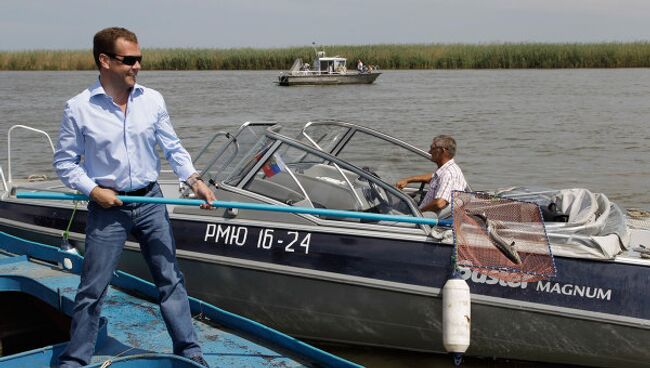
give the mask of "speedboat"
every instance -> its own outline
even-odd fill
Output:
[[[283,86],[308,85],[328,85],[351,84],[369,84],[374,82],[381,73],[367,67],[361,70],[349,71],[346,64],[348,59],[339,56],[327,57],[324,51],[318,51],[313,61],[312,65],[303,62],[301,58],[296,59],[289,71],[281,73],[278,79],[278,85]]]
[[[417,205],[426,194],[426,186],[398,189],[392,185],[406,172],[422,172],[433,168],[425,151],[389,135],[349,122],[306,123],[295,139],[283,134],[281,125],[245,123],[234,133],[217,132],[193,158],[205,181],[211,185],[220,201],[269,205],[279,208],[306,208],[380,215],[386,219],[329,216],[325,214],[271,212],[225,206],[209,211],[177,204],[167,205],[177,241],[177,254],[189,294],[273,327],[293,336],[312,340],[435,353],[443,352],[442,289],[454,268],[456,232],[449,227],[398,221],[400,217],[426,219],[428,215],[420,212]],[[553,277],[542,279],[503,280],[464,264],[456,269],[471,290],[471,341],[467,355],[610,367],[650,367],[650,295],[646,292],[650,279],[650,213],[642,210],[624,211],[604,195],[577,188],[553,190],[530,187],[482,192],[492,198],[538,204],[544,219],[543,231],[553,258]],[[16,198],[16,192],[72,193],[58,181],[35,174],[29,179],[12,178],[10,153],[0,204],[0,229],[13,234],[38,237],[42,241],[57,245],[66,227],[73,243],[82,253],[86,218],[85,202],[51,201]],[[119,268],[144,278],[149,277],[134,239],[128,239]],[[191,191],[168,171],[163,171],[159,180],[166,198],[191,198]]]

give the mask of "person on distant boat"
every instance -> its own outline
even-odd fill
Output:
[[[364,68],[364,64],[363,63],[359,58],[357,64],[357,69],[359,73],[363,73]]]
[[[432,211],[439,215],[442,210],[447,208],[451,202],[452,190],[464,191],[468,186],[461,169],[454,160],[456,149],[456,143],[453,137],[446,135],[440,135],[433,138],[430,148],[431,161],[435,162],[438,167],[434,173],[428,173],[416,176],[409,177],[399,180],[396,184],[397,189],[402,189],[410,183],[429,183],[429,188],[425,197],[422,201],[419,208],[423,212],[428,211]]]
[[[67,102],[62,119],[58,143],[53,159],[53,165],[64,184],[89,196],[85,245],[85,259],[73,311],[69,343],[59,357],[60,367],[80,367],[90,363],[95,348],[102,302],[105,297],[128,235],[135,236],[158,289],[160,309],[173,343],[173,351],[207,367],[193,327],[184,279],[175,257],[176,248],[165,204],[137,203],[124,204],[116,195],[163,197],[158,181],[160,161],[156,146],[160,147],[176,175],[188,185],[198,197],[207,201],[201,207],[207,209],[216,198],[211,189],[203,182],[193,166],[190,155],[182,146],[171,124],[162,95],[158,91],[136,84],[136,76],[141,68],[142,54],[135,34],[124,28],[105,28],[94,35],[93,52],[100,78],[91,86]]]

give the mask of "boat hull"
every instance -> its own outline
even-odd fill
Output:
[[[278,84],[282,86],[314,85],[330,85],[353,84],[371,84],[376,80],[381,73],[352,73],[348,74],[330,74],[308,75],[298,75],[284,74],[279,76]]]
[[[244,225],[230,228],[228,236],[216,241],[209,237],[212,223],[226,226],[223,219],[215,219],[213,223],[173,218],[179,260],[191,295],[258,321],[300,338],[428,352],[443,352],[440,291],[449,273],[452,249],[450,245],[327,233],[312,233],[310,254],[302,256],[285,252],[282,247],[274,247],[265,253],[256,242],[266,230],[260,226]],[[468,354],[482,356],[601,366],[650,366],[650,354],[646,343],[650,334],[650,312],[644,308],[650,301],[645,291],[650,280],[647,265],[557,258],[558,280],[524,284],[500,282],[468,270],[462,272],[472,291],[472,339]],[[70,215],[69,209],[2,202],[0,210],[5,230],[12,232],[23,230],[49,238],[55,244]],[[136,244],[129,242],[119,268],[141,277],[150,278]],[[85,211],[77,211],[73,231],[82,234],[85,220]],[[246,227],[248,241],[239,245],[235,231]],[[292,228],[271,228],[278,237]],[[83,235],[77,238],[82,247]],[[41,230],[58,229],[49,233]]]

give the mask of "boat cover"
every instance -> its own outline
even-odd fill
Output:
[[[535,203],[539,205],[545,218],[545,224],[553,255],[578,258],[610,259],[629,247],[630,236],[626,223],[626,216],[619,206],[612,202],[602,193],[593,193],[589,190],[580,188],[556,190],[525,187],[518,187],[496,191],[498,196]]]

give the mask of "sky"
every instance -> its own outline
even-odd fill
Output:
[[[348,0],[175,0],[135,0],[113,1],[71,0],[1,0],[0,5],[0,51],[43,49],[92,49],[92,36],[100,29],[111,26],[123,26],[136,33],[142,48],[237,48],[242,47],[265,48],[318,45],[347,45],[431,43],[608,42],[650,41],[650,0]]]

